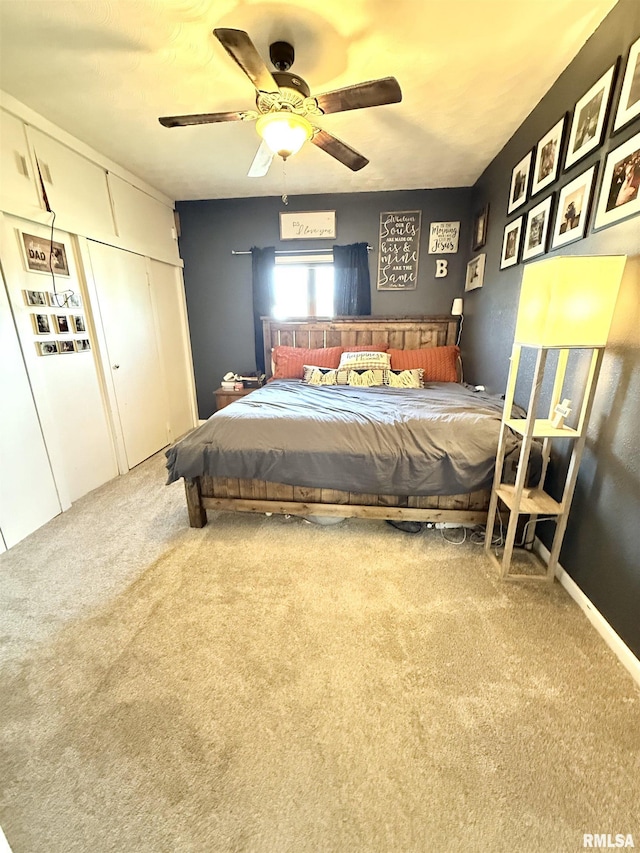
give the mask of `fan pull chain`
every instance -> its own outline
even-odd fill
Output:
[[[287,160],[283,159],[282,164],[283,189],[282,197],[282,201],[284,205],[288,205],[288,196],[286,188],[286,161]]]

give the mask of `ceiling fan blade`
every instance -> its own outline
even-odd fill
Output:
[[[319,107],[326,114],[400,102],[402,98],[402,93],[397,80],[393,76],[350,86],[316,96]]]
[[[311,142],[354,171],[358,171],[368,164],[369,160],[352,148],[334,136],[323,130],[319,130],[311,137]]]
[[[238,111],[233,112],[228,112],[174,116],[161,117],[158,119],[161,125],[168,128],[195,125],[199,125],[219,122],[236,121],[247,119],[249,117],[246,112]]]
[[[266,175],[271,165],[274,154],[263,140],[257,151],[248,173],[248,177],[262,177]]]
[[[272,93],[277,93],[279,88],[275,80],[246,32],[241,30],[221,28],[215,28],[213,32],[227,52],[235,61],[249,78],[257,90]]]

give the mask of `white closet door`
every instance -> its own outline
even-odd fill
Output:
[[[0,277],[0,398],[1,402],[0,427],[0,528],[6,548],[11,547],[62,511],[34,401],[3,280]]]
[[[149,264],[152,300],[156,312],[158,335],[162,343],[160,354],[163,365],[169,403],[170,429],[172,442],[196,426],[195,403],[195,393],[190,343],[182,277],[180,268],[150,259]]]
[[[89,242],[89,249],[108,357],[108,369],[112,382],[117,408],[117,415],[122,433],[128,467],[133,467],[168,444],[168,404],[158,352],[149,283],[146,272],[146,262],[144,257],[102,244]]]

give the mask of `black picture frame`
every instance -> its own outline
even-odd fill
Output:
[[[522,261],[525,262],[544,255],[547,251],[552,222],[554,193],[551,193],[528,211],[525,225],[522,252]]]
[[[612,93],[620,60],[619,56],[614,64],[609,67],[575,104],[571,121],[565,156],[564,171],[569,170],[590,153],[598,148],[602,143],[604,136]]]
[[[475,214],[473,222],[472,245],[472,251],[477,251],[486,244],[488,227],[489,209],[489,204],[487,203]]]
[[[594,219],[594,230],[598,230],[632,216],[640,214],[640,131],[608,153],[604,165],[600,187],[598,202]]]
[[[513,169],[510,186],[507,213],[510,214],[526,202],[529,186],[531,167],[533,156],[533,150],[530,150]]]
[[[624,74],[613,124],[612,134],[625,127],[640,115],[640,37],[630,46],[626,61]]]
[[[593,197],[598,164],[595,163],[561,188],[558,194],[554,227],[551,243],[552,250],[581,239],[586,235],[591,206]]]
[[[501,253],[500,266],[501,270],[517,265],[519,260],[520,247],[522,234],[523,216],[520,216],[505,226]]]
[[[536,155],[532,174],[531,191],[532,198],[553,184],[558,178],[567,118],[566,112],[557,123],[545,134],[540,139],[536,147]]]

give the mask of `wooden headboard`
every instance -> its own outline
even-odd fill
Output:
[[[337,346],[371,345],[373,350],[377,344],[386,344],[393,349],[413,349],[435,346],[455,345],[458,328],[458,318],[450,315],[430,316],[382,317],[377,316],[355,317],[346,316],[327,319],[289,319],[281,321],[266,317],[262,317],[266,374],[268,379],[271,375],[271,352],[274,346],[282,345],[306,348],[321,348]]]

